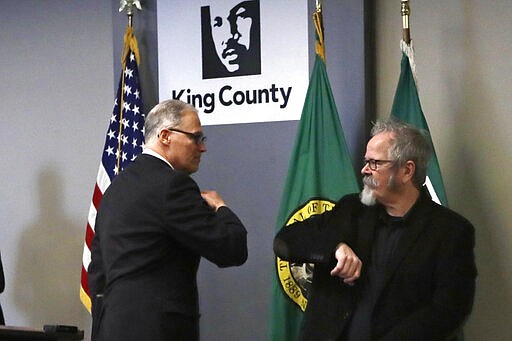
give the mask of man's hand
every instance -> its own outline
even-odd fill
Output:
[[[336,276],[342,278],[344,282],[349,285],[354,285],[356,280],[360,277],[362,264],[361,260],[357,256],[354,252],[348,245],[344,243],[340,243],[337,247],[335,253],[335,258],[337,259],[337,263],[335,267],[330,271],[331,276]]]
[[[216,191],[203,191],[202,190],[201,195],[210,207],[216,211],[221,207],[226,205],[222,198],[220,196]]]

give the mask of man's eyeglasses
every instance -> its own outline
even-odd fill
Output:
[[[372,171],[376,171],[379,167],[381,165],[385,163],[394,163],[397,161],[391,160],[384,160],[368,159],[364,159],[363,162],[363,167],[367,165],[369,166],[369,167]]]
[[[207,138],[202,132],[198,133],[192,133],[184,131],[174,128],[166,128],[167,130],[180,133],[185,135],[190,139],[197,145],[202,144],[206,142]]]

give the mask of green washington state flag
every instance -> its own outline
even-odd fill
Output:
[[[447,198],[443,182],[439,165],[432,141],[430,137],[430,132],[424,115],[421,106],[416,85],[415,73],[414,52],[413,47],[401,41],[402,58],[401,63],[401,72],[391,112],[391,116],[411,124],[428,132],[433,154],[428,167],[427,174],[426,185],[430,195],[434,201],[444,206],[448,206]],[[464,341],[464,334],[462,328],[457,335],[457,341]]]
[[[318,11],[314,16],[317,33],[317,53],[296,137],[294,149],[292,153],[276,226],[278,230],[294,221],[304,219],[331,209],[336,201],[346,194],[358,192],[359,189],[329,82],[323,55],[323,36],[321,28],[321,17],[316,17]],[[297,341],[302,317],[307,304],[308,290],[314,266],[310,264],[293,264],[276,257],[272,290],[271,341]]]
[[[428,167],[426,185],[431,196],[434,201],[448,207],[448,202],[443,183],[440,168],[430,135],[429,129],[424,115],[421,106],[416,85],[414,70],[414,49],[403,41],[401,43],[403,53],[401,63],[401,72],[391,111],[391,116],[411,124],[428,132],[433,152],[431,160]]]

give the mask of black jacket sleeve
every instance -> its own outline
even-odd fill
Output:
[[[274,239],[274,253],[283,260],[302,263],[327,263],[332,260],[336,246],[341,242],[349,244],[353,238],[353,230],[350,225],[350,216],[354,214],[354,208],[358,206],[359,202],[356,195],[349,195],[344,197],[338,202],[332,210],[319,215],[315,215],[303,221],[296,222],[288,226],[284,226],[277,234]]]

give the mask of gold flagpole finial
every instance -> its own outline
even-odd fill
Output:
[[[406,44],[409,45],[411,40],[410,36],[409,19],[410,13],[409,0],[401,0],[401,5],[402,25],[402,29],[403,39]]]
[[[315,48],[316,52],[322,59],[325,63],[325,55],[324,36],[324,32],[322,12],[322,7],[320,1],[316,0],[316,9],[313,15],[313,19],[316,31],[317,37]]]
[[[126,10],[126,11],[128,18],[129,23],[127,24],[132,27],[132,18],[135,11],[134,7],[135,8],[139,10],[142,10],[140,0],[120,0],[120,5],[119,12]]]

